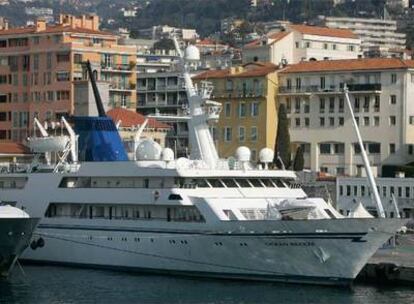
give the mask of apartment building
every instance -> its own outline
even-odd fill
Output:
[[[179,71],[175,70],[172,65],[167,69],[164,62],[159,62],[163,68],[157,70],[153,70],[146,65],[147,72],[138,73],[137,86],[137,111],[145,115],[154,114],[168,116],[164,121],[168,122],[171,127],[167,134],[166,141],[166,146],[172,148],[178,156],[187,156],[188,152],[188,131],[187,122],[179,119],[181,117],[187,115],[188,103],[184,82]],[[175,120],[171,117],[178,117]]]
[[[212,134],[217,146],[220,157],[227,157],[234,156],[238,146],[246,146],[251,149],[253,161],[257,160],[258,154],[261,149],[266,147],[274,149],[277,126],[276,101],[277,85],[276,66],[270,63],[260,63],[256,62],[224,70],[213,70],[202,73],[194,77],[195,82],[208,81],[212,83],[214,87],[212,99],[222,103],[223,107],[218,124],[212,127]]]
[[[110,102],[113,107],[124,107],[136,109],[136,46],[118,45],[118,36],[99,30],[99,18],[93,15],[76,17],[69,15],[60,15],[58,24],[50,25],[40,19],[36,21],[35,25],[19,28],[7,28],[0,31],[0,140],[22,141],[30,134],[33,118],[37,117],[42,121],[59,120],[62,115],[73,114],[75,105],[74,94],[74,81],[85,79],[86,75],[82,62],[90,60],[96,77],[100,80],[110,82]]]
[[[414,178],[397,178],[377,178],[377,187],[387,217],[393,218],[397,217],[397,211],[393,202],[393,195],[396,200],[398,205],[398,215],[403,218],[410,218],[414,219]],[[347,216],[361,201],[363,205],[372,215],[377,216],[377,211],[375,203],[372,198],[369,184],[367,178],[361,177],[356,178],[354,177],[339,177],[336,184],[337,204],[337,208],[340,213]]]
[[[322,27],[302,25],[288,24],[284,31],[273,32],[244,46],[243,51],[243,63],[257,61],[266,62],[270,62],[277,65],[284,64],[294,64],[303,61],[312,61],[340,59],[352,59],[357,58],[360,54],[360,47],[361,41],[356,35],[349,30],[343,29],[333,29]]]
[[[305,62],[289,66],[279,73],[279,101],[285,103],[289,114],[291,142],[295,147],[301,145],[304,151],[305,167],[318,172],[324,172],[336,175],[356,175],[361,173],[363,163],[360,150],[350,118],[342,88],[346,82],[350,91],[352,104],[362,135],[371,165],[381,174],[381,166],[385,164],[406,164],[414,159],[414,105],[411,101],[414,91],[414,61],[394,58],[366,58],[366,59]]]
[[[395,53],[395,49],[406,49],[406,34],[397,32],[397,21],[391,20],[361,18],[339,17],[327,17],[325,20],[325,25],[331,28],[350,30],[361,39],[361,50],[365,57],[391,57]]]

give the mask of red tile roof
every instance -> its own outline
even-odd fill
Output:
[[[0,145],[0,154],[20,155],[25,154],[31,154],[30,149],[22,144],[21,143],[11,142],[1,142]]]
[[[267,45],[271,45],[281,40],[285,37],[291,33],[287,31],[282,31],[280,32],[274,33],[267,36],[267,38],[273,40]],[[259,47],[261,46],[261,39],[258,39],[245,45],[246,48],[250,48]]]
[[[121,127],[134,127],[139,126],[143,124],[146,118],[145,116],[139,113],[129,110],[121,108],[116,108],[108,111],[107,114],[116,123],[121,120]],[[148,128],[163,129],[169,129],[170,126],[161,122],[160,122],[153,118],[148,118],[148,122],[147,126]]]
[[[0,30],[0,36],[5,35],[29,34],[34,34],[55,33],[60,33],[64,32],[79,33],[99,35],[107,35],[116,36],[112,33],[103,31],[77,27],[76,28],[66,25],[48,25],[45,30],[36,32],[36,28],[34,26],[30,26],[18,28],[12,28],[5,30]]]
[[[404,60],[397,58],[364,58],[362,59],[332,60],[302,62],[297,64],[289,65],[283,70],[279,73],[313,72],[347,71],[362,70],[374,70],[397,69],[401,69],[414,68],[414,60]]]
[[[354,34],[351,30],[344,29],[340,29],[324,27],[313,26],[305,25],[293,24],[288,26],[289,29],[299,32],[303,34],[322,36],[334,37],[343,38],[347,38],[358,39],[358,36]]]
[[[271,63],[267,63],[255,62],[256,63],[251,63],[243,65],[241,71],[231,74],[231,69],[221,70],[210,70],[197,75],[192,78],[198,80],[210,79],[231,78],[257,77],[269,75],[267,74],[274,72],[279,68],[277,66]]]

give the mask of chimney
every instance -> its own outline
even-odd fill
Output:
[[[38,18],[35,23],[36,31],[37,32],[45,31],[46,29],[46,23],[45,19]]]

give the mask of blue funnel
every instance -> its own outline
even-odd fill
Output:
[[[75,133],[79,136],[78,141],[79,161],[95,162],[112,161],[128,161],[128,157],[117,129],[113,121],[110,117],[74,117]]]

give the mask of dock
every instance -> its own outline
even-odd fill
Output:
[[[357,281],[382,284],[414,284],[414,234],[410,234],[397,237],[397,247],[390,249],[380,249],[370,260],[358,276]]]

